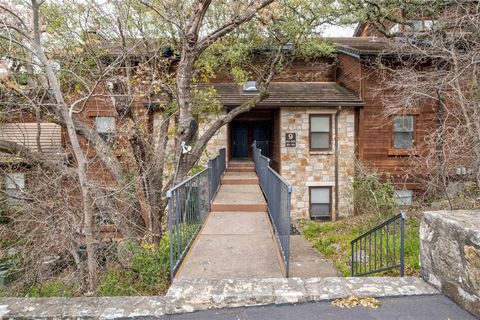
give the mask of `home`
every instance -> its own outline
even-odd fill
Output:
[[[270,159],[270,165],[292,185],[293,191],[291,200],[292,218],[335,219],[352,215],[354,207],[352,189],[356,160],[360,161],[381,172],[394,175],[399,197],[406,203],[410,202],[417,184],[404,174],[409,156],[414,155],[417,143],[425,132],[421,128],[434,122],[432,115],[434,108],[420,106],[416,114],[401,114],[388,119],[383,118],[382,79],[378,73],[375,61],[380,56],[388,59],[388,43],[386,39],[374,37],[328,38],[336,47],[336,56],[308,62],[296,60],[269,85],[269,97],[250,111],[238,116],[229,124],[221,128],[209,143],[204,158],[214,156],[219,148],[226,147],[228,160],[249,160],[252,155],[251,146],[255,140],[263,154]],[[17,142],[22,140],[23,145],[38,148],[38,139],[42,144],[51,141],[51,145],[39,145],[43,149],[54,149],[61,145],[60,132],[54,124],[42,123],[40,127],[45,128],[39,137],[35,132],[36,124],[33,118],[26,123],[4,124],[1,130],[2,139]],[[91,98],[86,106],[81,118],[110,143],[116,139],[116,129],[120,120],[116,118],[116,112],[106,99]],[[220,79],[207,84],[196,85],[200,88],[214,87],[223,106],[223,115],[259,93],[253,78],[242,86]],[[149,108],[150,103],[139,103],[139,109],[143,108],[151,130],[158,126],[154,108]],[[25,183],[21,181],[22,172],[16,172],[8,179],[18,181],[17,186],[23,187]],[[200,134],[204,128],[202,124],[219,115],[209,114],[200,119]]]
[[[213,155],[218,148],[226,147],[229,160],[251,159],[251,145],[255,140],[262,151],[271,160],[270,165],[292,185],[292,218],[335,219],[353,214],[352,184],[355,173],[355,160],[360,161],[384,174],[391,174],[394,180],[399,200],[406,204],[410,203],[414,192],[419,186],[406,173],[409,166],[409,157],[416,154],[417,143],[427,133],[420,128],[436,125],[433,117],[435,110],[432,106],[419,106],[415,113],[401,114],[386,119],[384,115],[384,101],[382,97],[382,78],[378,73],[376,60],[380,55],[388,59],[388,43],[386,39],[372,37],[330,38],[336,45],[336,57],[330,68],[322,68],[320,81],[304,80],[276,79],[269,87],[270,96],[251,111],[239,116],[218,132],[215,138],[210,141],[207,152]],[[241,87],[231,83],[210,83],[217,91],[226,113],[256,93],[255,82],[251,81]],[[302,72],[308,73],[309,64],[304,62]]]

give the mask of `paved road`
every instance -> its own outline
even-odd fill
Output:
[[[372,320],[376,319],[401,320],[472,320],[477,319],[443,295],[436,295],[434,296],[423,296],[388,298],[379,299],[381,302],[381,307],[377,309],[372,309],[359,307],[348,309],[344,309],[332,306],[330,302],[311,303],[292,305],[257,307],[215,310],[198,312],[172,316],[165,316],[160,319],[181,320],[272,320],[297,319],[308,320],[312,319],[319,320]]]

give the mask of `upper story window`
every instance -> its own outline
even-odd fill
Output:
[[[405,25],[405,30],[408,31],[424,31],[423,20],[409,20]]]
[[[8,203],[16,203],[20,201],[22,197],[22,193],[25,188],[25,174],[21,172],[15,172],[13,173],[9,173],[5,175],[5,192],[7,199]]]
[[[393,117],[393,148],[398,149],[414,149],[414,129],[415,117],[412,115],[399,115]]]
[[[331,150],[331,125],[332,115],[310,115],[310,150]]]
[[[390,28],[389,31],[394,34],[399,32],[403,30],[409,32],[424,32],[432,30],[434,26],[435,22],[436,21],[429,19],[425,19],[427,20],[409,20],[404,25],[403,23],[401,27],[398,23],[393,24]]]
[[[258,93],[258,90],[256,81],[246,81],[243,87],[244,94],[245,93]]]
[[[432,20],[424,20],[423,23],[424,31],[429,31],[433,29],[435,22]]]
[[[106,117],[102,116],[100,117],[95,117],[95,129],[104,140],[109,143],[113,143],[115,138],[115,117]]]

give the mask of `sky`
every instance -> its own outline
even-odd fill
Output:
[[[356,25],[346,26],[339,26],[331,25],[327,27],[326,26],[322,34],[322,36],[329,37],[352,37],[355,29]]]

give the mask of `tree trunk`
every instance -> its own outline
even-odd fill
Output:
[[[33,43],[35,52],[43,67],[58,105],[59,112],[66,124],[67,131],[75,157],[77,161],[77,172],[81,190],[84,218],[84,224],[85,242],[87,250],[88,281],[89,289],[92,291],[96,290],[96,260],[93,246],[94,242],[93,231],[93,213],[89,196],[88,183],[86,171],[86,160],[80,146],[71,114],[67,108],[58,80],[48,59],[44,53],[40,40],[39,17],[39,11],[41,3],[39,5],[36,0],[32,0],[33,17],[34,35],[34,39]]]

